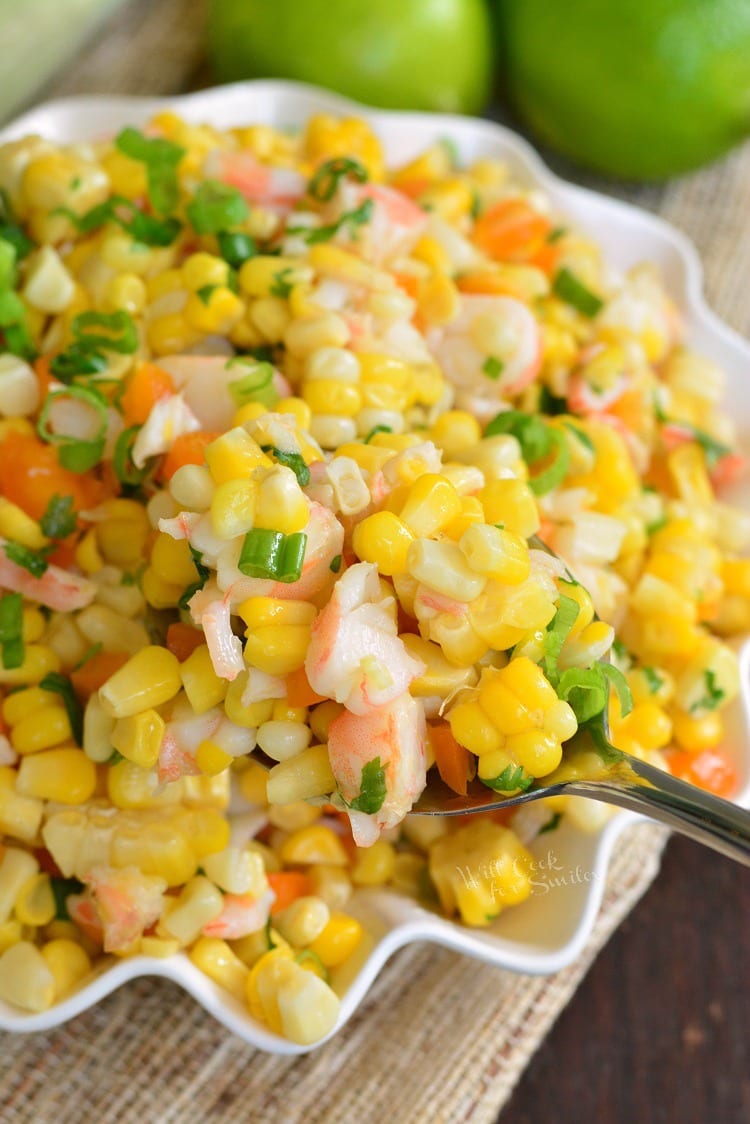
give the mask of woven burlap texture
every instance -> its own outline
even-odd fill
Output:
[[[641,825],[630,829],[616,847],[606,885],[603,906],[588,945],[575,965],[550,978],[528,978],[492,969],[444,950],[421,945],[402,950],[386,967],[355,1016],[334,1040],[305,1058],[285,1059],[260,1054],[224,1030],[174,985],[153,979],[134,982],[55,1032],[27,1037],[0,1035],[0,1124],[201,1124],[205,1122],[284,1124],[348,1124],[361,1118],[371,1124],[491,1124],[529,1060],[600,949],[657,874],[664,837],[662,829]],[[96,92],[165,94],[182,92],[201,77],[203,3],[198,0],[134,0],[45,96]],[[750,147],[713,168],[663,187],[629,188],[604,184],[604,188],[661,214],[693,237],[704,260],[707,295],[718,312],[743,333],[750,331],[750,305],[745,297],[750,252]]]

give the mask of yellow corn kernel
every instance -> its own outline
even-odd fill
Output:
[[[257,255],[244,262],[239,271],[239,282],[241,290],[249,296],[257,297],[280,296],[287,286],[306,282],[312,279],[312,269],[293,258],[276,256]]]
[[[196,763],[201,772],[211,777],[222,773],[233,763],[234,758],[212,740],[204,740],[198,747],[195,757]]]
[[[312,414],[322,414],[349,417],[355,417],[362,407],[363,401],[359,388],[355,385],[348,384],[337,380],[320,378],[313,380],[306,380],[303,385],[302,394],[304,401]]]
[[[227,717],[235,724],[244,728],[256,728],[271,717],[273,703],[269,699],[246,705],[242,704],[242,696],[247,685],[248,674],[244,672],[238,675],[229,685],[224,701],[224,707]]]
[[[232,422],[233,427],[244,427],[246,423],[254,421],[265,414],[269,412],[268,408],[261,403],[257,402],[249,402],[240,407],[233,417]]]
[[[458,542],[466,531],[471,527],[477,524],[484,524],[485,520],[484,510],[480,501],[475,495],[461,495],[461,511],[444,529],[443,534],[454,542]],[[446,476],[451,470],[452,466],[443,466]],[[452,480],[455,487],[457,481]]]
[[[276,924],[281,935],[289,944],[296,948],[303,948],[309,945],[324,931],[330,920],[330,909],[323,900],[314,896],[303,896],[295,901],[276,917]]]
[[[90,574],[97,573],[104,566],[104,561],[99,550],[97,537],[95,528],[91,528],[76,546],[75,557],[77,565],[86,573]]]
[[[297,481],[295,474],[290,468],[282,465],[274,465],[260,482],[258,490],[254,518],[254,527],[277,530],[284,534],[292,534],[303,529],[310,519],[310,509],[309,504]]]
[[[111,865],[120,868],[136,865],[144,874],[163,878],[169,886],[181,886],[195,874],[198,864],[198,859],[184,833],[179,830],[174,823],[147,823],[142,825],[120,826],[114,834],[111,850]]]
[[[67,713],[62,706],[53,704],[41,708],[35,713],[22,718],[13,728],[10,736],[11,744],[18,753],[24,755],[53,747],[71,739],[72,733]]]
[[[335,784],[328,756],[327,746],[319,745],[306,748],[274,766],[269,773],[266,792],[269,803],[282,805],[327,795],[334,791]]]
[[[413,634],[404,634],[400,637],[407,651],[411,656],[425,665],[425,670],[412,681],[409,689],[412,696],[425,698],[438,696],[445,698],[460,688],[474,686],[478,678],[476,670],[472,667],[455,666],[446,659],[439,645]]]
[[[300,707],[290,707],[286,699],[278,699],[273,702],[273,708],[270,720],[306,724],[308,716],[308,709]]]
[[[229,824],[225,817],[215,808],[209,807],[197,807],[183,818],[193,851],[199,859],[207,855],[222,851],[229,844],[230,834]],[[215,778],[201,777],[192,779],[212,782]],[[228,782],[228,774],[223,774],[224,779]]]
[[[39,950],[30,941],[22,940],[8,948],[0,957],[0,998],[16,1007],[36,1013],[46,1010],[52,1005],[55,997],[55,980]]]
[[[148,300],[153,303],[161,297],[171,293],[184,292],[184,284],[180,269],[166,269],[151,277],[146,279],[146,285]]]
[[[427,473],[418,478],[410,487],[407,497],[399,514],[401,519],[415,536],[426,537],[436,535],[461,512],[461,500],[453,484],[444,477],[437,474]]]
[[[49,875],[40,871],[25,882],[17,895],[14,907],[16,917],[21,924],[36,927],[47,925],[54,919],[56,911],[55,900]]]
[[[487,522],[493,524],[502,523],[506,529],[525,539],[539,531],[540,520],[533,493],[523,481],[516,479],[497,479],[489,482],[480,493],[480,499],[483,505]]]
[[[22,842],[31,843],[38,837],[44,806],[40,800],[28,798],[19,794],[16,789],[16,771],[8,766],[0,766],[0,833]],[[0,864],[0,875],[3,868]]]
[[[363,848],[358,851],[351,875],[353,884],[363,886],[374,886],[383,885],[391,880],[395,868],[396,852],[392,844],[383,839],[379,839],[371,847]]]
[[[750,598],[750,559],[729,558],[723,560],[721,574],[725,590],[729,594],[734,594],[746,598]]]
[[[309,716],[309,725],[316,739],[322,743],[327,743],[330,724],[344,711],[343,705],[331,700],[326,700],[313,708]]]
[[[339,838],[330,828],[316,823],[294,832],[285,839],[279,849],[279,856],[284,864],[306,865],[322,863],[330,865],[343,867],[348,865],[348,856]]]
[[[252,527],[255,519],[258,488],[253,480],[236,478],[225,481],[217,486],[212,497],[210,510],[212,529],[218,537],[228,540],[247,533]]]
[[[290,354],[303,359],[319,349],[326,347],[344,348],[349,341],[351,332],[345,320],[337,313],[325,311],[315,315],[309,315],[291,321],[284,334],[284,343]]]
[[[288,414],[294,417],[297,427],[300,429],[308,430],[311,419],[311,412],[309,407],[303,398],[295,397],[287,397],[279,400],[275,407],[275,412]]]
[[[253,804],[267,805],[267,786],[268,772],[256,761],[250,759],[246,767],[237,778],[237,784],[240,792],[244,799]]]
[[[91,961],[85,949],[74,939],[58,938],[49,941],[42,946],[41,954],[54,979],[56,1001],[68,996],[85,978],[91,972]]]
[[[0,685],[9,686],[26,686],[38,683],[49,673],[61,671],[61,661],[55,652],[48,646],[36,644],[26,644],[24,659],[19,668],[9,669],[0,666]]]
[[[223,899],[221,893],[208,879],[198,874],[187,883],[176,900],[173,908],[160,919],[157,930],[158,933],[176,938],[185,946],[198,937],[203,927],[218,917],[223,908]]]
[[[108,174],[113,194],[118,194],[134,201],[147,196],[148,192],[148,186],[146,172],[146,165],[131,158],[112,146],[100,158],[102,166]]]
[[[207,645],[199,645],[180,666],[180,674],[186,695],[195,714],[202,714],[223,702],[227,692],[228,685],[227,681],[217,676],[214,670]]]
[[[203,294],[191,293],[188,298],[183,311],[184,318],[190,328],[201,333],[226,335],[241,318],[244,311],[243,299],[226,286],[218,286]]]
[[[283,676],[297,670],[303,666],[310,640],[311,625],[285,625],[264,626],[252,631],[248,631],[244,651],[245,662],[251,666],[274,676]]]
[[[181,269],[181,278],[186,288],[194,292],[209,286],[226,286],[228,280],[229,268],[225,260],[217,256],[204,252],[198,252],[190,255],[183,263]]]
[[[430,436],[437,446],[442,449],[445,460],[450,460],[458,453],[476,446],[482,436],[482,431],[479,423],[473,415],[463,410],[448,410],[439,417],[433,424]]]
[[[131,716],[118,719],[113,728],[111,735],[112,746],[128,760],[145,769],[153,768],[157,763],[162,740],[167,726],[156,710],[150,708]]]
[[[13,945],[16,944],[23,939],[24,933],[23,927],[19,921],[15,919],[11,919],[0,924],[0,955]]]
[[[429,872],[438,894],[442,908],[449,915],[459,913],[462,920],[469,925],[485,927],[507,906],[517,904],[528,898],[532,888],[531,877],[534,866],[532,857],[511,830],[486,820],[477,820],[438,840],[430,847]]]
[[[175,955],[180,949],[180,942],[175,939],[166,938],[154,936],[143,936],[140,941],[140,952],[145,956],[154,957],[158,959],[167,959]]]
[[[516,584],[526,580],[530,573],[529,551],[525,540],[518,535],[487,524],[475,524],[467,529],[459,541],[459,546],[471,568],[482,574],[507,584]]]
[[[338,447],[337,455],[348,457],[356,462],[359,467],[372,475],[381,470],[383,466],[394,454],[392,450],[384,449],[371,444],[348,442]]]
[[[470,568],[463,554],[456,544],[446,541],[437,542],[429,539],[416,539],[409,547],[407,553],[407,571],[419,583],[426,586],[447,598],[462,602],[472,602],[482,594],[487,579]]]
[[[261,628],[271,626],[298,626],[311,625],[316,615],[315,606],[305,601],[291,599],[285,600],[267,597],[252,597],[239,605],[237,612],[246,624],[249,632]]]
[[[442,272],[434,272],[432,276],[421,283],[419,287],[418,298],[418,307],[420,315],[427,325],[445,325],[454,320],[458,314],[460,305],[460,295],[457,287],[449,275]]]
[[[458,742],[470,749],[472,753],[481,758],[484,754],[493,754],[503,749],[505,742],[504,737],[476,700],[467,700],[459,702],[451,708],[448,718],[453,735]]]
[[[154,543],[151,554],[150,565],[157,575],[165,581],[174,585],[185,586],[196,580],[196,572],[189,546],[186,540],[176,540],[167,534],[159,533]]]
[[[246,997],[251,1015],[260,1021],[265,1022],[271,1030],[281,1034],[282,1027],[281,1018],[275,997],[276,987],[276,973],[280,962],[293,963],[291,948],[287,946],[274,948],[262,954],[256,961],[248,975],[246,983]]]
[[[45,546],[48,541],[42,532],[38,523],[33,519],[21,508],[4,497],[0,497],[0,537],[14,540],[31,549],[38,550]]]
[[[94,764],[81,750],[73,748],[56,748],[35,753],[22,759],[18,771],[16,785],[17,792],[22,796],[74,805],[84,803],[91,798],[96,788],[96,769]]]
[[[381,574],[388,576],[407,573],[407,554],[414,537],[413,533],[400,517],[389,511],[381,511],[368,516],[355,526],[353,537],[353,548],[360,560],[376,564]]]
[[[208,467],[215,484],[221,484],[230,480],[247,478],[256,467],[269,467],[272,463],[251,436],[242,428],[236,427],[215,440],[206,447],[204,455]]]
[[[54,693],[38,687],[30,687],[8,695],[2,702],[2,715],[4,720],[9,726],[14,727],[23,720],[33,715],[39,710],[59,703],[59,696]]]
[[[157,707],[173,698],[182,687],[179,662],[171,652],[158,646],[148,646],[137,653],[100,688],[99,697],[106,712],[117,718],[131,717],[143,710]]]
[[[672,716],[674,738],[678,745],[689,752],[700,752],[704,750],[714,748],[721,741],[723,734],[723,723],[721,715],[715,711],[709,712],[700,717],[694,717],[681,711],[673,711]]]
[[[362,926],[354,917],[334,910],[327,925],[323,931],[310,945],[310,949],[322,962],[328,968],[337,967],[349,958],[356,950],[362,940],[364,933]]]
[[[89,698],[84,711],[83,722],[83,738],[82,747],[89,758],[96,763],[105,763],[112,754],[111,734],[114,724],[114,719],[104,711],[96,693]]]
[[[190,959],[204,974],[240,1000],[244,999],[246,993],[248,969],[225,941],[216,938],[200,937],[189,952]]]

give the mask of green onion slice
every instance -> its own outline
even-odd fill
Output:
[[[73,509],[73,499],[72,495],[62,496],[54,494],[49,501],[40,521],[40,527],[43,533],[47,538],[61,540],[74,533],[77,527],[76,515]]]
[[[570,464],[570,452],[564,436],[559,430],[550,429],[550,440],[557,454],[549,466],[536,475],[530,475],[528,482],[530,488],[537,495],[543,495],[557,487],[565,478]]]
[[[244,198],[237,189],[215,180],[206,180],[198,188],[192,200],[186,207],[186,212],[194,230],[199,234],[216,234],[242,224],[249,216],[249,208]]]
[[[571,668],[562,673],[557,685],[557,695],[569,704],[573,710],[579,725],[581,725],[602,712],[607,704],[607,682],[599,664],[589,669]]]
[[[51,672],[44,676],[39,684],[42,689],[60,695],[67,714],[74,739],[78,745],[82,746],[83,728],[83,710],[69,678],[57,672]]]
[[[218,245],[221,255],[233,269],[238,269],[248,260],[257,254],[257,246],[254,240],[250,235],[241,232],[220,231],[217,236]]]
[[[575,274],[566,268],[562,268],[557,274],[552,285],[553,292],[562,300],[573,307],[583,315],[589,318],[595,317],[603,307],[604,301],[584,285]]]
[[[56,213],[62,214],[82,233],[89,233],[100,228],[108,222],[114,222],[131,235],[134,240],[142,245],[163,247],[171,245],[183,229],[181,222],[174,217],[163,219],[142,212],[133,201],[123,196],[116,195],[80,215],[68,208],[57,208]]]
[[[239,571],[247,576],[290,583],[300,579],[307,541],[307,535],[301,531],[287,536],[280,532],[263,528],[254,528],[245,536],[238,564]]]
[[[361,183],[367,182],[369,178],[367,170],[359,161],[344,157],[336,157],[321,164],[311,179],[308,186],[308,192],[311,197],[321,202],[326,202],[332,199],[342,178],[349,177]]]
[[[25,646],[23,638],[23,622],[22,618],[23,598],[20,593],[8,593],[0,597],[0,657],[3,667],[8,670],[15,669],[22,666],[25,656]]]
[[[237,406],[240,407],[250,402],[258,402],[267,407],[272,407],[277,403],[279,396],[273,385],[274,368],[271,363],[244,356],[237,356],[227,362],[226,369],[237,367],[248,372],[228,384],[228,389]]]
[[[579,604],[573,599],[561,594],[558,603],[556,614],[549,626],[544,639],[544,668],[547,678],[551,681],[557,676],[558,668],[558,660],[563,646],[578,617],[580,609]]]
[[[134,488],[141,485],[151,471],[148,463],[141,468],[136,467],[132,458],[132,449],[142,426],[134,425],[120,433],[115,444],[113,454],[113,467],[118,478],[124,486]]]
[[[49,564],[46,557],[46,552],[52,548],[48,547],[38,550],[31,549],[18,542],[6,541],[4,545],[4,551],[8,559],[17,565],[25,569],[35,578],[41,578],[48,568]]]
[[[98,464],[104,451],[106,438],[108,402],[101,393],[90,387],[73,385],[63,390],[51,393],[47,396],[37,423],[37,431],[42,440],[58,447],[58,460],[62,466],[76,473],[84,473]],[[71,398],[83,402],[95,412],[99,425],[95,435],[89,439],[81,439],[68,434],[53,432],[49,426],[49,416],[55,402],[67,398]]]
[[[149,199],[155,211],[160,214],[168,214],[174,210],[178,201],[177,167],[185,154],[186,149],[163,138],[150,138],[132,127],[125,127],[115,139],[115,146],[121,153],[146,165]]]

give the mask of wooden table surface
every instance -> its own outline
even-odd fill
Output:
[[[703,1124],[748,1124],[750,1120],[750,871],[683,838],[673,838],[667,846],[661,874],[600,955],[525,1073],[497,1124]]]
[[[497,1124],[722,1124],[750,1124],[750,872],[681,838],[669,843],[660,877],[602,953],[525,1073]],[[43,92],[49,96],[94,91],[117,93],[175,93],[207,83],[203,23],[207,0],[131,0],[79,58]]]

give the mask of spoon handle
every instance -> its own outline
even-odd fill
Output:
[[[732,803],[678,779],[665,772],[635,758],[628,757],[602,778],[588,781],[583,779],[572,780],[564,786],[565,791],[619,805],[642,813],[745,865],[750,866],[750,812]]]

